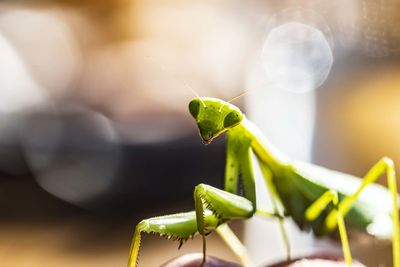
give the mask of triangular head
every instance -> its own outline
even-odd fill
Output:
[[[243,118],[243,114],[240,109],[233,105],[227,102],[223,101],[219,99],[206,97],[198,97],[191,100],[189,104],[189,110],[191,114],[195,119],[199,129],[200,135],[203,140],[203,143],[208,144],[214,139],[231,128],[236,126],[242,122]]]

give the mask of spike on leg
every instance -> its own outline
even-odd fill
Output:
[[[141,241],[141,233],[146,227],[146,221],[142,221],[136,226],[135,230],[130,249],[129,258],[127,267],[133,267],[137,266],[139,253]]]

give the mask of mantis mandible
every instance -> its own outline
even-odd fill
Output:
[[[290,160],[273,146],[253,123],[235,106],[219,99],[204,97],[196,97],[189,104],[189,111],[196,121],[203,143],[208,144],[223,133],[227,135],[227,146],[224,191],[202,183],[195,187],[194,193],[195,211],[151,218],[142,221],[136,226],[129,257],[128,267],[136,266],[139,252],[141,233],[152,233],[179,240],[180,244],[196,234],[201,234],[203,242],[203,264],[206,256],[206,233],[215,229],[237,256],[244,266],[252,266],[244,247],[226,224],[230,219],[247,219],[256,214],[267,217],[275,217],[281,222],[285,216],[290,216],[299,227],[304,230],[311,229],[316,236],[326,235],[338,228],[346,263],[350,266],[352,261],[345,224],[367,231],[378,237],[391,237],[393,244],[393,267],[400,267],[400,242],[397,187],[393,161],[385,156],[373,166],[362,179],[307,163]],[[272,196],[274,209],[270,212],[257,209],[252,153],[258,162],[266,184]],[[374,183],[384,173],[388,179],[388,190],[384,187]],[[390,222],[389,232],[376,226],[383,222]],[[289,254],[289,243],[282,224],[282,234]],[[237,195],[242,190],[243,196]],[[283,213],[279,207],[283,207]]]

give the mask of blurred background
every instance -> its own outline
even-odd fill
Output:
[[[135,223],[147,217],[192,209],[193,187],[201,181],[222,188],[225,150],[223,137],[206,147],[202,145],[195,125],[187,110],[187,105],[194,93],[228,100],[246,92],[244,96],[235,101],[263,130],[275,145],[290,156],[356,175],[361,176],[383,156],[390,156],[400,167],[400,63],[400,2],[392,0],[310,1],[256,1],[110,0],[0,1],[0,266],[10,267],[31,266],[76,266],[80,267],[125,266]],[[153,236],[144,236],[140,266],[157,266],[174,256],[190,251],[200,251],[200,240],[191,241],[178,252],[178,245]],[[390,245],[375,245],[375,254],[364,255],[370,266],[391,266]],[[209,250],[211,254],[236,261],[218,238],[212,234]],[[234,225],[241,237],[247,234],[249,225]],[[277,252],[271,252],[270,260],[279,260]],[[254,246],[270,248],[257,242]],[[260,263],[268,260],[255,257]]]

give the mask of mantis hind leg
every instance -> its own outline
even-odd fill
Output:
[[[333,190],[328,190],[309,207],[306,211],[305,216],[307,220],[312,221],[318,218],[321,213],[331,202],[334,206],[334,210],[336,211],[335,216],[336,214],[335,222],[337,222],[338,227],[342,245],[343,254],[347,265],[350,266],[352,265],[352,258],[346,230],[344,221],[344,217],[342,211],[338,209],[339,197],[337,192]]]
[[[393,267],[400,267],[400,231],[397,196],[397,185],[394,165],[392,160],[386,157],[384,157],[377,163],[373,166],[363,179],[362,184],[354,194],[349,196],[342,200],[339,204],[338,210],[342,212],[345,216],[347,214],[353,204],[365,187],[372,183],[374,183],[381,175],[386,173],[388,184],[388,188],[390,192],[392,201],[392,212],[393,238],[392,242],[393,256]],[[327,227],[331,227],[335,225],[331,218],[336,215],[334,213],[328,215],[327,220]]]
[[[345,217],[360,194],[368,185],[375,182],[381,175],[386,173],[388,183],[388,187],[391,195],[392,203],[393,244],[393,267],[400,267],[400,232],[397,196],[397,183],[396,181],[394,165],[391,159],[385,157],[373,166],[363,179],[362,183],[355,193],[345,198],[338,204],[336,209],[332,210],[328,215],[326,219],[326,228],[329,230],[336,228],[337,223],[339,228],[344,228],[344,222],[341,222],[340,217]],[[329,200],[329,196],[326,196],[326,193],[307,210],[306,215],[310,218],[316,215],[317,212],[320,211],[325,201]]]

